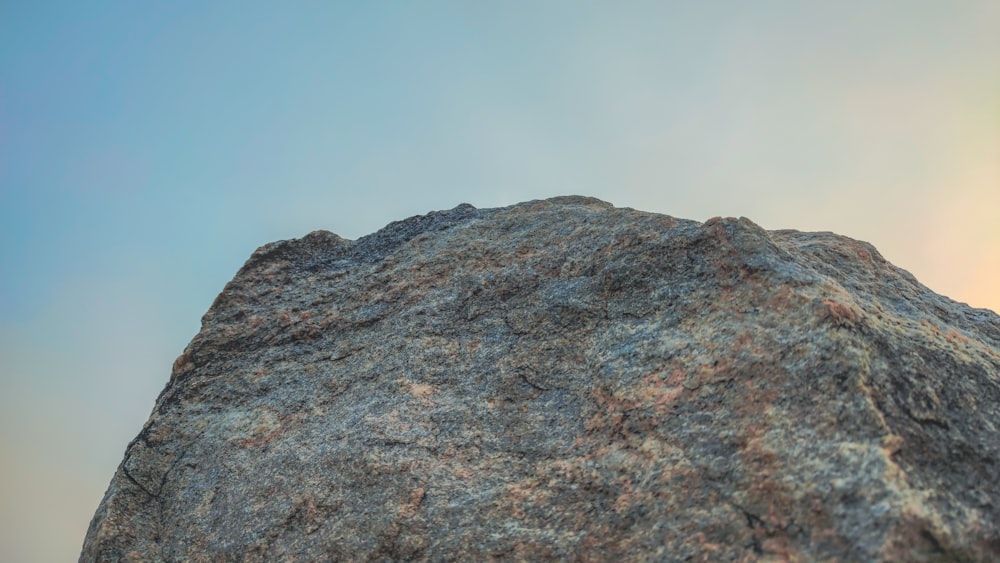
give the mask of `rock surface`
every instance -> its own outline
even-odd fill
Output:
[[[257,249],[204,316],[202,330],[180,356],[147,424],[131,443],[89,528],[80,560],[539,560],[801,560],[984,561],[1000,559],[1000,316],[940,297],[882,258],[871,245],[833,234],[764,230],[745,218],[696,222],[622,208],[584,197],[562,197],[491,210],[463,206],[401,221],[353,242],[322,231]]]

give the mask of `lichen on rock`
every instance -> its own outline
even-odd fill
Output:
[[[80,561],[135,560],[710,560],[987,561],[1000,559],[1000,316],[940,297],[883,258],[871,245],[830,233],[764,230],[747,219],[714,218],[702,223],[623,208],[575,195],[487,210],[466,205],[401,221],[353,242],[324,231],[264,246],[254,253],[204,316],[202,329],[178,359],[146,425],[130,444],[88,531]]]

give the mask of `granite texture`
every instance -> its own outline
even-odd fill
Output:
[[[204,316],[201,330],[178,359],[149,419],[127,450],[87,533],[80,561],[224,561],[347,560],[990,561],[1000,557],[1000,316],[938,296],[883,258],[871,245],[834,234],[763,230],[747,219],[715,218],[702,223],[612,206],[592,198],[566,197],[483,210],[467,205],[395,223],[353,242],[324,231],[257,249]]]

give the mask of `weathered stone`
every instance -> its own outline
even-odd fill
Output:
[[[620,208],[590,198],[564,197],[481,211],[467,205],[402,221],[352,243],[325,231],[261,247],[227,286],[203,319],[203,328],[179,358],[146,426],[130,444],[87,533],[81,560],[469,560],[506,559],[980,561],[1000,559],[1000,316],[938,296],[881,257],[871,245],[834,234],[763,230],[747,219],[711,219],[702,223]]]

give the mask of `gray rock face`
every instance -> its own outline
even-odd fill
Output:
[[[938,296],[881,257],[871,245],[828,233],[766,231],[746,219],[714,219],[701,223],[611,206],[591,198],[565,197],[482,211],[467,205],[399,222],[353,242],[324,231],[264,246],[254,253],[204,316],[202,329],[179,358],[149,420],[129,446],[88,531],[80,560],[483,560],[494,559],[645,560],[799,560],[986,561],[1000,558],[1000,316]]]

